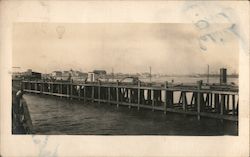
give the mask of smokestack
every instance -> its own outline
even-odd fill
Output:
[[[227,69],[225,68],[221,68],[220,71],[220,84],[226,84],[227,82]]]

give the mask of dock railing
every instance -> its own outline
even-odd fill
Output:
[[[82,83],[66,82],[56,82],[34,81],[22,81],[22,89],[26,92],[56,96],[63,98],[83,100],[85,102],[92,102],[112,104],[116,105],[117,107],[121,106],[128,106],[128,108],[134,107],[139,110],[142,108],[150,109],[153,111],[162,111],[166,114],[172,112],[190,115],[196,115],[198,120],[202,117],[207,117],[225,120],[238,121],[238,107],[239,105],[238,86],[229,85],[203,84],[201,80],[194,84],[173,84],[166,82],[163,84],[154,84],[137,82],[138,84],[115,82],[117,83],[99,82],[86,82]]]

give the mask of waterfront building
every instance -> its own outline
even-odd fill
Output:
[[[60,71],[53,71],[51,74],[52,77],[57,80],[62,78],[62,72]]]

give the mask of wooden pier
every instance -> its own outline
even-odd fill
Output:
[[[238,88],[237,86],[221,85],[207,85],[202,83],[202,81],[198,81],[197,84],[189,85],[176,85],[165,82],[165,84],[151,84],[138,82],[138,84],[115,82],[117,83],[99,82],[87,82],[83,83],[63,82],[28,81],[22,81],[22,89],[26,92],[56,96],[63,98],[83,100],[85,102],[83,103],[90,102],[104,103],[118,106],[128,106],[129,109],[133,107],[138,109],[143,108],[150,109],[153,111],[159,110],[166,114],[169,112],[179,113],[189,115],[195,115],[199,121],[201,117],[209,117],[223,120],[238,121],[238,109],[239,103]]]
[[[18,93],[20,94],[18,95],[17,96],[15,91],[12,96],[12,134],[30,134],[34,133],[33,128],[31,117],[29,111],[28,106],[25,99],[22,97],[22,93]]]

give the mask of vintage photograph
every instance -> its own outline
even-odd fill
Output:
[[[184,136],[221,136],[225,135],[238,136],[239,85],[239,42],[232,31],[234,25],[218,24],[213,25],[219,32],[208,34],[201,34],[199,30],[208,24],[204,21],[196,24],[174,23],[34,23],[15,23],[13,27],[12,84],[12,134],[64,135],[155,135]]]

